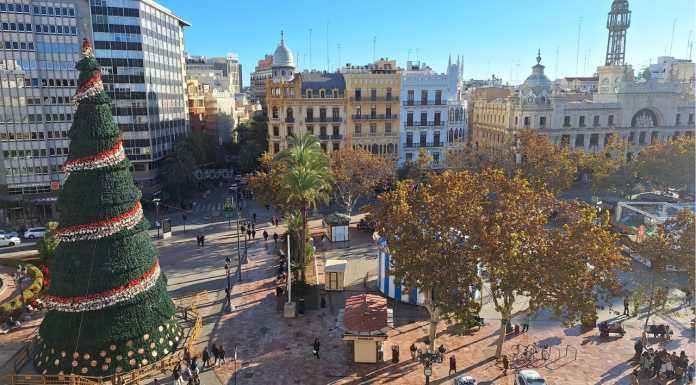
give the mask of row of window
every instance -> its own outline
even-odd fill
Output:
[[[80,48],[78,44],[73,44],[51,43],[37,43],[37,52],[42,53],[75,53],[75,54],[80,53]]]
[[[114,33],[94,32],[94,41],[100,40],[104,41],[121,42],[142,42],[141,34],[127,33]]]
[[[34,187],[13,188],[9,188],[9,195],[37,194],[40,193],[50,193],[51,191],[50,186],[36,186]],[[41,205],[44,207],[50,209],[50,205]],[[46,216],[49,217],[51,216]]]
[[[0,46],[5,50],[34,51],[35,47],[33,42],[21,42],[1,41]]]
[[[0,27],[3,31],[18,32],[32,32],[32,24],[28,23],[10,23],[2,22],[4,23],[0,23]]]
[[[46,123],[67,122],[72,122],[72,113],[63,114],[65,113],[61,113],[59,114],[44,114],[46,115],[38,114],[0,114],[0,124],[17,124],[36,123],[40,123],[44,122],[44,115]]]
[[[142,51],[118,50],[99,50],[95,49],[95,55],[100,58],[104,57],[105,58],[113,58],[134,59],[143,59],[143,55]]]
[[[57,7],[35,6],[31,7],[27,4],[16,4],[8,3],[10,4],[0,3],[0,13],[21,13],[45,16],[66,17],[75,17],[75,8]]]
[[[25,132],[18,132],[0,133],[0,140],[5,142],[10,141],[21,141],[38,140],[42,140],[46,137],[49,139],[68,139],[67,130],[53,130],[55,131]]]
[[[5,96],[0,98],[0,106],[5,106],[10,107],[15,106],[19,107],[26,106],[41,106],[41,98],[27,98],[23,96]],[[43,98],[45,105],[70,104],[70,98],[66,96],[67,97],[58,96],[60,97],[47,97]]]
[[[18,79],[8,78],[2,78],[0,81],[0,88],[22,88],[39,87],[40,85],[45,88],[48,87],[52,88],[65,87],[74,88],[76,84],[75,79],[40,79],[35,78],[29,79],[16,78]],[[42,63],[51,64],[50,69],[54,69],[54,64],[67,63],[65,62],[42,62]]]
[[[6,177],[12,177],[40,175],[48,175],[49,166],[38,166],[34,167],[5,167],[5,173]],[[61,172],[62,164],[60,165],[50,165],[52,173],[57,173]],[[50,188],[47,188],[47,191],[37,191],[40,192],[50,192]],[[9,193],[12,195],[12,192]],[[12,191],[12,189],[9,190]]]
[[[37,67],[37,61],[22,60],[0,60],[0,70],[18,70],[41,69],[70,70],[74,70],[75,63],[71,61],[70,62],[48,61],[39,61]],[[50,46],[47,42],[44,46]],[[53,46],[49,47],[52,51]],[[6,81],[6,78],[2,79]]]
[[[77,27],[48,25],[36,25],[36,33],[39,34],[62,35],[77,36]]]
[[[118,16],[100,15],[92,14],[92,19],[93,23],[100,24],[125,25],[140,26],[140,18],[136,17]]]
[[[354,127],[354,131],[357,135],[358,134],[362,133],[362,124],[360,123],[355,123]],[[377,124],[375,123],[370,123],[369,126],[370,133],[377,133]],[[392,132],[392,124],[390,123],[385,123],[385,128],[384,133],[388,133]]]

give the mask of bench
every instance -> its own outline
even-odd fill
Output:
[[[602,326],[605,324],[608,325],[608,330],[606,330],[606,337],[609,337],[609,334],[614,333],[619,334],[622,338],[626,333],[625,329],[623,326],[620,322],[616,323],[609,324],[605,322],[603,322],[597,325],[600,335],[601,337],[603,334]]]

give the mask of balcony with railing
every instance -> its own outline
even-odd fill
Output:
[[[350,101],[353,102],[398,102],[400,97],[396,96],[383,96],[379,97],[375,96],[352,96],[354,97],[350,97]]]
[[[438,120],[440,121],[420,121],[404,122],[404,127],[433,127],[442,126],[446,125],[446,121],[442,120]]]
[[[405,149],[429,148],[433,148],[443,147],[444,143],[442,142],[407,142],[403,145]]]
[[[397,114],[355,114],[351,116],[353,120],[393,120],[397,119]]]
[[[290,117],[286,117],[288,118],[285,118],[285,123],[295,123],[295,119]]]
[[[314,94],[310,96],[306,94],[305,94],[301,97],[304,99],[341,99],[345,98],[343,93],[340,93],[336,95],[330,94],[325,94],[323,97],[321,94],[317,95],[314,95]]]
[[[403,106],[414,106],[433,105],[440,106],[447,105],[447,101],[445,100],[417,100],[419,101],[411,100],[406,100],[408,101],[403,101]]]
[[[338,123],[342,122],[342,118],[340,117],[308,117],[306,118],[305,119],[305,123]]]

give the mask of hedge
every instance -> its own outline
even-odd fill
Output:
[[[0,266],[14,267],[15,268],[21,264],[27,266],[28,275],[34,278],[33,282],[22,294],[27,301],[40,292],[43,285],[44,276],[40,269],[31,264],[26,263],[16,260],[0,258]],[[19,295],[18,295],[0,306],[0,316],[4,316],[16,309],[22,307],[22,302]],[[35,286],[39,290],[34,290]]]

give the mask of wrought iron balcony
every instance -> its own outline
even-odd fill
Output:
[[[354,97],[350,97],[350,101],[353,102],[398,102],[400,97],[396,96],[384,96],[380,97],[374,96],[352,96]]]
[[[285,118],[285,122],[288,123],[295,123],[295,119],[293,118],[287,117],[289,118]]]
[[[403,101],[403,106],[412,106],[433,105],[446,105],[448,101],[442,100],[421,100],[417,101],[413,100],[406,100],[408,101]]]
[[[395,114],[363,114],[357,115],[359,114],[355,114],[351,116],[353,120],[393,120],[397,119],[397,115]]]
[[[340,117],[315,117],[311,118],[307,117],[306,119],[305,117],[305,123],[325,123],[342,122],[342,118]]]
[[[415,127],[442,126],[446,125],[446,121],[440,120],[438,121],[422,121],[404,122],[404,127]]]
[[[407,142],[403,145],[405,149],[418,148],[432,148],[443,147],[443,142]]]
[[[343,135],[331,135],[331,139],[334,140],[341,140],[343,139]]]

